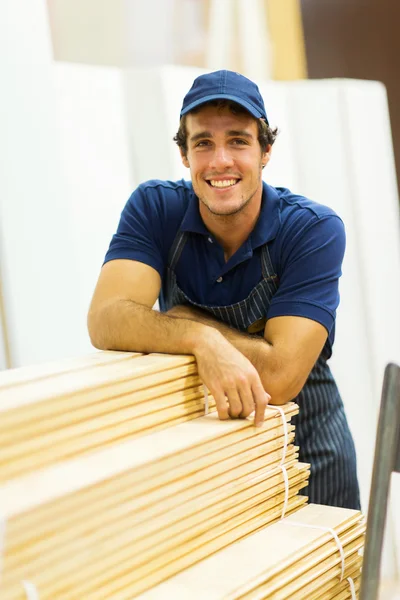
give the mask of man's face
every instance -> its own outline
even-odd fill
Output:
[[[262,193],[262,168],[269,160],[271,147],[263,154],[258,139],[258,127],[256,119],[246,113],[234,115],[228,107],[206,106],[195,113],[188,114],[186,122],[187,136],[187,156],[182,156],[183,164],[190,169],[193,188],[201,203],[214,215],[226,216],[238,213],[253,201],[257,203],[261,201]]]

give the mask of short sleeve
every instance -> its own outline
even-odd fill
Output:
[[[268,311],[268,318],[280,316],[300,316],[314,320],[322,324],[330,333],[335,320],[337,307],[339,303],[339,281],[346,242],[344,224],[338,216],[330,214],[322,217],[316,217],[300,231],[293,232],[288,240],[282,253],[282,265],[278,290],[274,296]]]
[[[162,234],[163,224],[162,211],[157,196],[158,188],[139,186],[132,194],[123,209],[117,231],[112,239],[105,258],[104,263],[117,259],[127,259],[136,260],[152,267],[163,277],[165,265],[165,253]]]

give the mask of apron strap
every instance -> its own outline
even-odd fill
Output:
[[[167,267],[173,271],[180,257],[188,236],[187,232],[178,230],[172,245],[169,253]]]
[[[273,267],[268,248],[268,244],[263,244],[261,252],[261,260],[262,274],[264,279],[276,280],[274,282],[277,289],[277,285],[278,280],[277,276]]]

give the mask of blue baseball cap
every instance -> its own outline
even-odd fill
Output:
[[[264,102],[257,85],[246,77],[236,72],[225,70],[220,70],[214,72],[202,75],[195,79],[191,88],[184,98],[180,115],[181,117],[195,108],[206,102],[218,99],[225,99],[233,101],[245,108],[254,118],[263,118],[268,123]]]

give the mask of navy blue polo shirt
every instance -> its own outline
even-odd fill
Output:
[[[186,231],[189,235],[175,270],[178,285],[188,297],[198,304],[209,306],[225,306],[244,300],[262,278],[261,263],[261,247],[267,243],[272,263],[279,280],[279,287],[266,311],[267,318],[289,315],[305,317],[321,323],[328,330],[330,347],[333,343],[335,315],[339,300],[338,284],[345,247],[345,234],[343,222],[332,209],[295,194],[285,188],[275,188],[264,183],[261,211],[255,227],[247,240],[229,260],[225,263],[223,248],[210,234],[200,216],[199,203],[191,183],[183,180],[176,182],[153,180],[141,184],[133,193],[124,207],[117,232],[113,237],[104,262],[116,259],[130,259],[142,262],[154,268],[163,279],[168,262],[169,251],[179,230]],[[161,293],[159,309],[164,310],[164,301]]]

